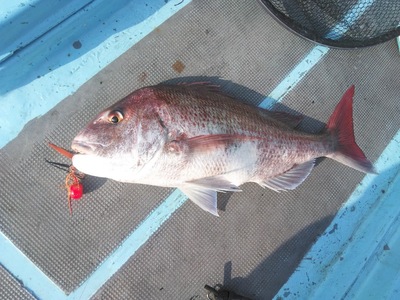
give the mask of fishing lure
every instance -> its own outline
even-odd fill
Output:
[[[67,198],[70,215],[72,215],[72,200],[80,200],[84,192],[83,185],[82,181],[85,175],[77,170],[74,166],[52,162],[45,160],[49,163],[61,169],[67,168],[68,173],[65,180],[65,187],[67,191]],[[67,158],[72,159],[73,153],[66,150],[51,143],[49,143],[49,146]]]
[[[65,186],[67,190],[68,195],[67,197],[68,201],[68,205],[71,216],[72,214],[72,210],[71,199],[75,200],[79,200],[83,195],[83,188],[82,179],[84,178],[84,174],[77,171],[75,167],[71,166],[70,165],[69,171],[66,177],[65,184]]]

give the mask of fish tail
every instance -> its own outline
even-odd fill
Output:
[[[327,156],[357,170],[367,173],[376,173],[372,164],[366,157],[362,150],[356,143],[354,135],[353,120],[352,111],[354,91],[355,89],[353,84],[345,93],[336,107],[327,124],[326,130],[334,139],[334,143],[335,145],[333,153],[328,155]]]

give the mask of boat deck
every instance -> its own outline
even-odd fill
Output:
[[[219,285],[252,299],[397,299],[400,293],[400,207],[398,200],[400,181],[400,54],[395,40],[368,48],[348,50],[331,49],[300,38],[279,25],[257,1],[140,0],[136,1],[70,1],[66,4],[47,0],[28,0],[23,3],[1,2],[0,18],[0,167],[0,299],[207,299],[205,285]],[[73,201],[73,215],[69,214],[64,183],[66,172],[51,166],[46,160],[69,163],[46,144],[51,142],[68,149],[76,133],[101,110],[138,88],[163,82],[174,83],[208,81],[221,86],[222,90],[248,103],[271,109],[282,109],[306,116],[298,129],[315,133],[321,130],[346,89],[353,84],[356,88],[353,113],[356,140],[379,173],[366,175],[329,159],[321,159],[308,178],[296,190],[278,193],[250,183],[242,186],[243,192],[220,194],[218,199],[219,217],[206,213],[186,198],[179,190],[123,183],[88,176],[85,180],[85,193],[81,201]]]

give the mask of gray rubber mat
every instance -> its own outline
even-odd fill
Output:
[[[17,138],[0,150],[1,181],[0,230],[57,284],[68,293],[76,289],[149,213],[171,193],[172,189],[120,183],[90,176],[85,181],[86,193],[81,201],[73,203],[73,216],[69,215],[63,183],[66,173],[47,164],[44,159],[68,163],[46,145],[49,141],[68,149],[74,136],[95,114],[137,88],[162,82],[209,81],[221,85],[220,89],[257,106],[315,45],[291,34],[274,21],[256,1],[193,1],[81,87],[75,94],[67,98],[45,115],[30,122]],[[326,158],[320,161],[306,181],[293,192],[276,193],[253,184],[244,184],[242,193],[219,195],[220,218],[206,213],[188,200],[93,297],[97,299],[205,299],[204,284],[221,284],[253,299],[272,298],[294,270],[308,249],[327,226],[337,210],[365,175]],[[299,128],[312,132],[320,131],[348,86],[356,84],[354,119],[356,140],[369,159],[375,160],[400,127],[399,80],[400,61],[394,42],[370,48],[350,51],[332,50],[285,98],[279,107],[308,116]]]
[[[0,266],[0,295],[1,299],[16,300],[33,300],[34,298],[24,289],[22,284],[14,279],[4,268]]]

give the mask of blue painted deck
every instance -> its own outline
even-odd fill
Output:
[[[72,1],[67,4],[60,1],[30,1],[19,2],[0,1],[0,83],[0,148],[13,140],[29,121],[44,114],[69,95],[73,94],[85,82],[177,12],[188,5],[191,1]],[[329,227],[304,258],[289,280],[277,294],[276,299],[335,299],[339,298],[356,299],[397,299],[400,295],[400,208],[398,197],[400,190],[400,137],[398,132],[375,164],[380,175],[367,175],[345,203]],[[159,228],[187,199],[176,190],[143,221],[109,257],[74,291],[68,295],[20,252],[4,234],[0,233],[0,264],[33,295],[41,299],[87,299],[94,295]],[[314,46],[298,63],[265,99],[259,106],[268,108],[280,101],[296,87],[331,50],[322,46]],[[347,22],[337,25],[342,28],[351,20],[352,15],[349,11]],[[29,50],[30,55],[20,57],[19,52]],[[13,111],[13,118],[7,117]],[[135,14],[126,14],[133,10]]]
[[[311,299],[398,299],[400,295],[400,254],[398,250],[400,245],[400,206],[398,201],[400,193],[400,133],[398,133],[387,147],[375,164],[380,176],[370,175],[366,176],[337,214],[332,223],[304,258],[296,271],[282,288],[276,297]]]
[[[3,1],[0,5],[2,13],[0,17],[0,34],[2,38],[0,45],[0,79],[2,83],[0,90],[0,130],[0,148],[17,136],[21,129],[31,120],[42,115],[67,96],[72,94],[85,82],[104,67],[140,40],[190,1],[134,1],[71,1],[67,4],[61,1],[44,0],[40,1],[31,0],[23,3]],[[157,226],[151,223],[155,217],[150,215],[140,228],[134,231],[118,249],[83,283],[82,287],[67,295],[16,247],[12,243],[4,234],[0,232],[0,264],[8,270],[31,294],[40,299],[86,299],[91,297],[136,251],[158,228],[171,214],[167,208],[165,217],[155,213]],[[18,51],[23,51],[27,46],[30,51],[32,61],[19,59]],[[182,202],[182,195],[170,196],[169,201],[177,202],[176,210]],[[11,121],[8,117],[10,111],[18,112]],[[134,12],[134,16],[126,14],[126,10]],[[44,21],[42,16],[52,16]],[[73,45],[79,40],[79,48]],[[82,36],[82,31],[88,32]],[[158,209],[165,211],[164,207]]]
[[[111,2],[103,1],[69,1],[67,5],[62,1],[36,1],[32,0],[21,3],[4,1],[4,13],[0,22],[2,41],[0,41],[0,62],[0,78],[2,83],[0,87],[1,124],[0,148],[16,136],[28,121],[42,115],[66,97],[72,94],[85,82],[153,30],[190,1],[171,1],[167,4],[164,0],[150,1],[135,1],[119,0]],[[9,111],[17,112],[12,122],[6,117]],[[20,59],[19,52],[29,47],[29,53]],[[47,18],[43,22],[43,16],[52,16]],[[125,12],[134,12],[133,16]],[[21,38],[15,41],[16,36]]]

